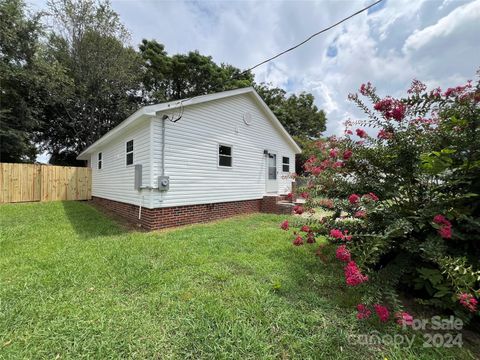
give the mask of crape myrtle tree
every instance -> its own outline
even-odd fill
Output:
[[[301,215],[292,226],[287,220],[280,226],[285,230],[294,227],[293,244],[313,243],[317,235],[325,235],[335,248],[335,255],[343,269],[346,287],[362,294],[357,307],[359,320],[369,318],[374,312],[383,323],[394,317],[400,324],[412,324],[412,316],[404,311],[398,295],[400,290],[416,299],[418,303],[455,314],[465,320],[478,319],[479,311],[478,305],[480,279],[480,85],[471,83],[443,90],[439,88],[429,90],[419,81],[415,80],[404,98],[380,97],[371,83],[361,85],[359,92],[348,97],[366,114],[366,119],[346,122],[345,136],[340,138],[332,137],[316,143],[316,153],[307,160],[305,168],[308,172],[307,185],[299,191],[306,200],[305,206],[295,206],[294,212]],[[314,216],[321,208],[329,210],[326,216]]]

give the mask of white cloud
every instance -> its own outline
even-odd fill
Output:
[[[422,47],[427,45],[433,41],[437,41],[441,38],[445,38],[453,34],[458,28],[467,26],[473,22],[475,22],[477,26],[480,20],[480,0],[478,0],[457,8],[434,24],[423,29],[416,31],[406,39],[404,46],[404,51],[407,53],[417,50]],[[479,36],[478,31],[475,36]]]
[[[296,50],[254,70],[257,81],[267,81],[283,87],[290,92],[310,91],[315,95],[317,106],[326,110],[328,119],[327,134],[341,134],[344,120],[364,116],[347,99],[348,93],[356,91],[363,82],[370,81],[376,86],[380,94],[396,96],[404,94],[413,78],[418,78],[433,86],[452,86],[473,78],[480,63],[480,54],[477,37],[480,32],[480,1],[455,0],[435,1],[384,0],[386,5],[371,14],[364,13],[317,37]],[[370,4],[373,0],[351,1],[221,1],[195,2],[142,0],[138,1],[113,0],[113,6],[132,33],[132,44],[138,44],[142,38],[155,39],[164,44],[169,54],[198,49],[202,54],[211,55],[216,62],[226,62],[241,68],[247,68],[301,41],[311,34]]]

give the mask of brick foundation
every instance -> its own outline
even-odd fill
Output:
[[[165,228],[196,223],[201,223],[219,219],[227,218],[235,215],[259,212],[276,213],[291,213],[285,211],[284,207],[277,206],[278,200],[283,200],[283,196],[267,196],[262,199],[258,199],[239,201],[207,204],[191,205],[154,209],[142,208],[141,213],[141,219],[138,218],[139,212],[139,206],[97,197],[92,197],[92,202],[106,209],[115,213],[129,221],[142,227],[148,230],[160,229]]]

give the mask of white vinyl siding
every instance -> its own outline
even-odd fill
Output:
[[[97,154],[92,155],[92,195],[98,197],[139,205],[148,206],[150,203],[149,192],[140,192],[134,189],[134,166],[126,166],[126,142],[130,140],[134,139],[134,164],[142,164],[143,168],[143,185],[150,185],[150,140],[150,119],[139,119],[132,127],[102,146],[99,150],[102,154],[102,169],[98,171],[98,161]]]
[[[266,179],[266,160],[264,149],[287,157],[293,162],[295,154],[290,144],[248,93],[240,95],[185,107],[182,118],[176,124],[166,120],[165,167],[165,175],[170,176],[170,189],[165,192],[153,191],[153,207],[163,207],[255,199],[261,198],[265,195]],[[218,166],[219,144],[232,146],[233,163],[231,168]],[[154,164],[161,164],[161,119],[157,117],[154,124],[154,147],[155,151]],[[285,194],[291,191],[291,178],[282,173],[278,163],[278,193]],[[245,124],[242,117],[247,110],[253,117],[250,125]]]
[[[126,166],[127,142],[133,139],[133,165],[142,164],[142,185],[156,187],[162,166],[162,113],[155,117],[143,116],[103,144],[99,145],[89,158],[92,171],[92,195],[94,196],[152,208],[246,200],[262,198],[266,192],[266,157],[264,150],[277,154],[278,186],[278,194],[285,194],[291,191],[291,179],[288,173],[282,172],[282,158],[288,156],[291,170],[295,157],[295,149],[255,100],[252,94],[247,93],[186,106],[181,119],[175,123],[165,120],[165,175],[170,177],[170,189],[162,193],[156,189],[144,189],[138,192],[134,187],[135,166]],[[232,167],[219,166],[219,145],[231,146]],[[102,170],[97,170],[98,152],[102,153]],[[245,112],[251,113],[251,121],[249,126],[243,120]]]

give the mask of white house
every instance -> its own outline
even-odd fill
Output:
[[[126,217],[139,222],[147,228],[158,228],[224,217],[239,213],[258,211],[265,207],[263,197],[286,194],[291,191],[292,181],[291,175],[295,170],[295,155],[302,151],[253,88],[249,87],[160,104],[141,108],[82,152],[77,159],[86,160],[92,169],[92,196],[94,200]]]

